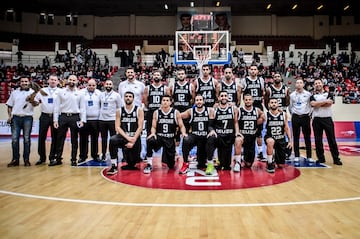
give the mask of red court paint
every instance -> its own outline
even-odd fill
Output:
[[[181,175],[178,173],[179,169],[176,165],[175,169],[169,170],[166,165],[159,162],[154,162],[154,168],[151,174],[145,174],[141,171],[145,165],[142,163],[138,165],[139,170],[131,171],[127,171],[119,169],[118,174],[110,176],[106,175],[107,168],[102,171],[103,176],[111,180],[130,185],[148,188],[184,190],[221,190],[240,189],[258,187],[274,185],[290,181],[294,179],[300,175],[300,171],[294,167],[289,165],[285,165],[284,168],[278,168],[274,174],[270,174],[266,172],[266,164],[261,162],[255,162],[252,168],[243,168],[240,173],[235,173],[231,171],[226,171],[218,170],[218,176],[204,176],[198,173],[193,176]]]

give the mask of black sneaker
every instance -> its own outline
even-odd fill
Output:
[[[52,167],[51,166],[61,165],[62,163],[62,161],[60,160],[51,160],[48,166]]]
[[[80,158],[78,161],[79,164],[85,162],[87,160],[83,158]]]
[[[343,165],[342,161],[339,159],[335,160],[334,159],[334,164],[337,165],[341,166],[342,165]]]
[[[116,166],[114,165],[116,164],[112,164],[112,167],[107,171],[107,175],[113,175],[117,173],[118,171]]]
[[[76,160],[72,160],[71,162],[71,166],[77,166],[77,164]]]
[[[257,158],[261,161],[263,161],[267,159],[264,157],[262,152],[260,152],[257,156]]]
[[[130,165],[125,165],[121,166],[121,169],[124,170],[138,170],[138,168],[134,166]]]
[[[40,165],[46,162],[44,161],[46,160],[40,160],[40,159],[34,164],[36,165]]]
[[[316,161],[316,165],[317,164],[325,163],[327,161],[324,159],[320,159]]]
[[[267,168],[266,169],[268,173],[275,173],[275,168],[274,163],[267,163]]]

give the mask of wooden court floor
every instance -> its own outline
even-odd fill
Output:
[[[0,142],[0,238],[62,238],[87,238],[168,238],[285,238],[360,238],[360,157],[341,157],[344,164],[342,167],[332,165],[329,153],[327,153],[327,163],[333,168],[301,169],[301,176],[292,181],[271,186],[237,190],[209,191],[186,191],[153,189],[137,187],[110,182],[102,177],[100,168],[70,168],[69,155],[70,142],[65,144],[64,165],[53,167],[34,165],[37,160],[37,146],[33,139],[31,158],[32,166],[27,168],[22,165],[16,168],[6,168],[7,163],[11,160],[11,145],[9,140]]]

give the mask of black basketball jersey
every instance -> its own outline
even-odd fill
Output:
[[[215,114],[215,130],[218,135],[223,137],[224,136],[233,135],[235,134],[234,123],[234,106],[227,106],[227,107],[223,109],[219,107],[219,108],[216,109]]]
[[[159,136],[167,138],[173,138],[175,135],[177,124],[178,123],[176,119],[176,110],[173,108],[171,108],[169,112],[166,113],[164,112],[160,109],[158,109],[158,114],[157,123],[156,134]]]
[[[226,82],[222,81],[221,82],[221,91],[226,91],[228,94],[228,98],[229,102],[234,102],[236,104],[238,102],[237,91],[237,85],[235,81],[234,81],[228,85]]]
[[[216,101],[215,86],[214,80],[215,79],[211,78],[206,82],[205,82],[200,78],[198,78],[197,81],[197,87],[196,92],[197,94],[201,94],[203,96],[205,105],[207,107],[213,107]]]
[[[275,140],[284,139],[285,137],[285,117],[284,112],[280,112],[276,115],[273,115],[270,111],[268,112],[267,113],[267,120],[266,127],[267,131],[266,135],[275,139]]]
[[[252,109],[248,110],[241,106],[239,109],[239,118],[238,116],[239,124],[239,129],[241,134],[246,135],[255,135],[255,134],[257,131],[257,126],[258,112],[256,107],[252,107]]]
[[[148,106],[149,110],[154,110],[160,108],[161,104],[161,99],[164,94],[165,96],[165,86],[163,85],[156,87],[152,84],[150,85],[149,86],[148,102]]]
[[[286,91],[287,88],[283,83],[280,89],[275,88],[274,85],[270,85],[269,87],[270,93],[270,98],[276,98],[278,101],[278,106],[284,110],[286,109]]]
[[[138,106],[134,106],[129,112],[124,108],[126,107],[121,107],[120,114],[121,123],[120,127],[130,136],[134,136],[136,131],[137,131],[138,125]]]
[[[186,81],[184,85],[181,85],[177,82],[174,83],[173,90],[174,108],[180,111],[181,112],[183,112],[190,108],[191,108],[191,101],[192,97],[190,83]]]
[[[256,80],[251,80],[250,78],[246,77],[245,80],[245,85],[243,90],[243,94],[249,94],[253,97],[254,103],[256,106],[260,104],[260,105],[262,104],[263,92],[263,87],[261,83],[261,81],[259,77],[256,78]]]
[[[198,136],[202,136],[206,137],[208,133],[209,117],[209,113],[207,107],[203,107],[205,108],[200,112],[197,112],[195,107],[192,109],[190,121],[191,133]]]

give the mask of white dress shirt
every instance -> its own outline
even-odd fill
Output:
[[[124,104],[124,98],[125,92],[129,92],[127,91],[134,93],[134,105],[140,106],[141,108],[142,104],[142,98],[145,88],[145,84],[137,80],[135,80],[131,82],[128,80],[124,80],[126,81],[120,82],[118,89],[121,99],[121,106],[125,105]]]
[[[41,112],[48,114],[53,114],[54,110],[54,100],[60,91],[60,89],[56,87],[54,88],[48,87],[42,88],[42,89],[46,94],[47,92],[47,96],[42,95],[39,91],[35,97],[35,100],[40,103],[40,106]]]
[[[100,100],[102,93],[102,92],[97,89],[94,90],[94,92],[90,92],[86,89],[83,89],[82,91],[81,89],[82,97],[81,101],[82,100],[86,110],[86,119],[89,120],[97,120],[99,119],[100,109],[101,104]]]
[[[80,119],[82,122],[86,122],[86,115],[85,106],[83,102],[81,100],[81,93],[76,87],[74,90],[70,90],[67,86],[66,88],[60,90],[58,94],[55,98],[54,111],[54,116],[53,118],[55,122],[58,122],[59,116],[62,113],[73,113],[71,114],[79,113],[80,115]]]
[[[34,112],[34,108],[31,103],[27,102],[25,99],[35,91],[32,89],[26,90],[22,90],[19,88],[12,92],[6,104],[7,106],[12,107],[11,115],[26,116],[33,116]]]
[[[121,99],[119,93],[116,92],[112,90],[113,91],[109,92],[106,91],[101,93],[100,100],[101,104],[99,120],[106,121],[114,121],[116,118],[116,110],[120,108],[121,106]]]

